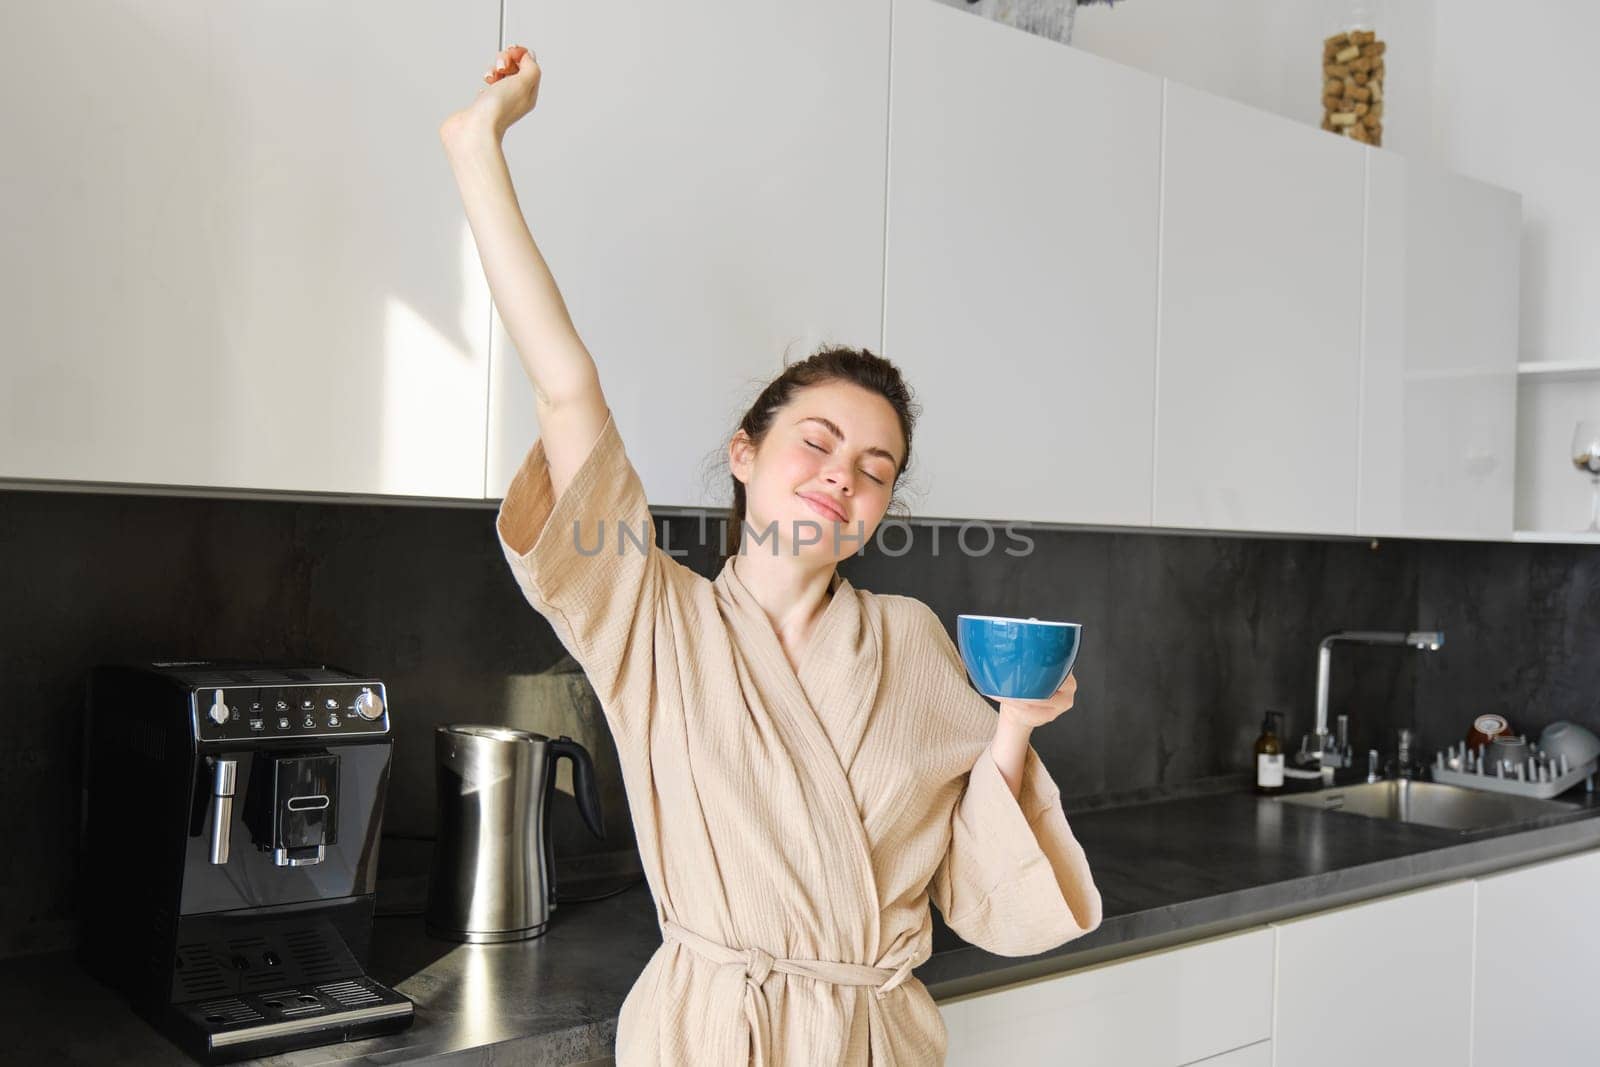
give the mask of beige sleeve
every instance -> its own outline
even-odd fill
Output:
[[[931,643],[938,655],[930,670],[937,675],[941,702],[948,700],[967,749],[977,753],[952,816],[950,843],[929,887],[930,896],[950,928],[969,943],[1000,955],[1019,956],[1040,953],[1098,928],[1102,918],[1102,902],[1084,851],[1073,834],[1060,803],[1060,789],[1030,745],[1018,797],[1014,797],[991,753],[995,712],[969,682],[958,648],[930,608]]]
[[[623,706],[648,701],[663,568],[675,564],[658,546],[642,484],[625,452],[613,418],[609,415],[604,427],[564,493],[555,499],[543,439],[536,441],[514,477],[497,515],[496,527],[501,546],[515,578],[529,602],[546,618],[563,644],[583,668],[617,732],[623,732],[620,719],[643,719],[648,709]]]
[[[1059,790],[1030,746],[1019,799],[1014,797],[986,746],[969,774],[968,785],[954,812],[950,845],[930,886],[930,895],[951,929],[969,943],[1003,956],[1023,956],[1043,952],[1098,928],[1102,917],[1102,902],[1083,850],[1074,837],[1059,802]]]

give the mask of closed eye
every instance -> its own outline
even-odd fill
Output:
[[[863,469],[861,472],[876,484],[882,486],[886,484],[883,480]],[[826,452],[826,449],[809,440],[803,440],[806,445],[820,452]]]

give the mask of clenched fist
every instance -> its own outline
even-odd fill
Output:
[[[513,45],[497,54],[492,65],[482,77],[485,85],[471,104],[446,118],[440,127],[440,135],[447,145],[464,131],[474,127],[490,130],[497,140],[516,122],[531,111],[536,105],[541,73],[534,53],[519,45]]]

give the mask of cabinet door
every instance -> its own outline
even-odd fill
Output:
[[[504,139],[525,217],[566,298],[574,323],[597,363],[607,399],[652,504],[701,506],[730,503],[725,444],[762,384],[825,341],[877,349],[881,335],[883,212],[890,0],[820,0],[779,4],[713,0],[565,3],[506,0],[506,41],[535,48],[544,69],[537,109]],[[530,384],[497,319],[493,344],[487,496],[500,497],[539,431]]]
[[[497,40],[497,0],[239,4],[85,2],[14,6],[8,13],[0,92],[11,102],[0,121],[7,162],[0,165],[0,223],[5,231],[0,316],[6,327],[6,357],[0,361],[0,478],[481,498],[487,377],[488,295],[435,130],[445,115],[470,101]]]
[[[1184,1067],[1273,1067],[1272,1044],[1270,1040],[1253,1044],[1198,1061]]]
[[[1592,990],[1594,962],[1600,958],[1600,926],[1594,919],[1594,902],[1600,898],[1600,852],[1593,851],[1480,879],[1477,884],[1477,940],[1475,1010],[1472,1015],[1473,1063],[1484,1065],[1522,1063],[1553,1067],[1588,1065],[1596,1061]]]
[[[1154,520],[1160,526],[1322,533],[1355,532],[1364,156],[1359,143],[1168,82],[1166,91]]]
[[[947,1061],[952,1067],[1076,1063],[1137,1067],[1175,1067],[1270,1038],[1273,934],[1266,928],[1152,954],[940,1005],[949,1036]]]
[[[1366,1067],[1411,1067],[1416,1064],[1466,1064],[1471,1023],[1473,948],[1473,882],[1457,882],[1277,924],[1277,980],[1272,1040],[1277,1063],[1306,1067],[1344,1067],[1355,1055]]]
[[[894,10],[884,348],[905,369],[925,408],[914,452],[915,512],[929,516],[1142,525],[1150,522],[1160,105],[1160,79],[929,0],[898,0]]]
[[[1359,533],[1375,535],[1507,538],[1512,533],[1516,434],[1519,274],[1521,223],[1520,197],[1389,152],[1369,150]]]

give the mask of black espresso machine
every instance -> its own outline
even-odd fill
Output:
[[[379,835],[393,741],[383,683],[333,667],[212,661],[97,666],[89,683],[79,957],[86,969],[127,996],[141,1015],[202,1062],[216,1063],[399,1031],[411,1024],[413,1003],[366,974],[373,921]]]

